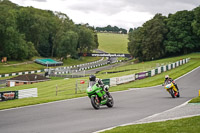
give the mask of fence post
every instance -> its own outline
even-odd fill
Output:
[[[76,85],[75,90],[75,94],[77,94],[78,84],[76,79]]]

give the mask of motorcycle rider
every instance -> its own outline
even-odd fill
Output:
[[[170,75],[165,75],[165,79],[164,83],[168,82],[172,82],[178,91],[178,86],[177,85],[173,79],[168,76]],[[179,93],[175,92],[175,96]]]
[[[101,87],[105,92],[104,88],[104,84],[101,79],[95,77],[97,76],[94,75],[90,75],[89,80],[89,85],[91,88],[94,84],[98,83],[99,87]],[[101,98],[103,99],[106,97],[104,96]]]
[[[100,86],[101,87],[105,86],[104,85],[101,79],[95,77],[97,76],[93,75],[90,75],[89,79],[90,83],[89,81],[89,86],[92,86],[96,83],[98,83]]]

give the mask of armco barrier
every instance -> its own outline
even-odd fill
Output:
[[[110,79],[110,86],[115,86],[119,84],[125,83],[139,79],[142,79],[147,77],[151,77],[155,75],[159,74],[168,70],[170,70],[174,68],[184,64],[188,62],[189,61],[188,57],[187,59],[185,59],[178,61],[174,63],[169,64],[164,66],[158,67],[155,69],[153,69],[150,71],[138,73],[135,74],[135,78],[128,80],[124,80],[126,76],[127,77],[132,76],[130,75],[119,77],[115,77]]]

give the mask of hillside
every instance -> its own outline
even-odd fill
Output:
[[[126,34],[122,34],[106,33],[98,33],[98,39],[99,45],[98,49],[99,49],[108,53],[128,53],[127,48],[128,39],[128,35]]]

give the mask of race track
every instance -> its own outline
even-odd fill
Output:
[[[181,97],[173,99],[164,89],[162,86],[138,89],[128,90],[130,91],[116,92],[112,93],[114,100],[115,104],[113,108],[101,107],[101,110],[94,110],[91,105],[89,98],[87,97],[80,98],[62,101],[46,104],[32,106],[15,109],[0,111],[0,132],[3,133],[90,133],[99,130],[115,126],[132,122],[136,121],[154,114],[159,113],[177,106],[193,98],[194,97],[198,96],[198,91],[200,88],[200,67],[186,76],[181,78],[176,81],[180,89],[180,93]]]

